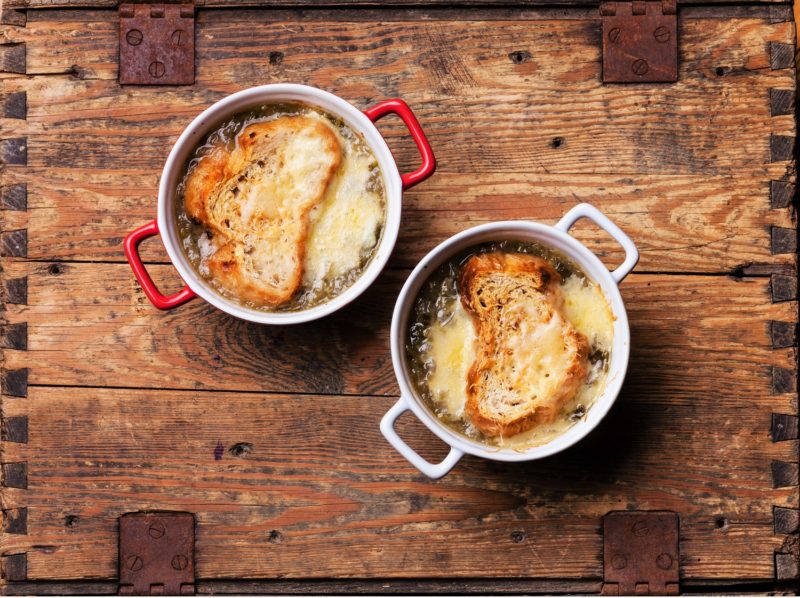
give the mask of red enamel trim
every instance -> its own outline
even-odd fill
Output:
[[[163,310],[174,308],[190,300],[197,295],[186,285],[182,290],[175,294],[167,296],[160,293],[145,268],[138,253],[138,245],[145,239],[159,234],[157,221],[155,220],[133,231],[126,236],[123,246],[126,257],[133,271],[145,294],[154,306]]]
[[[373,122],[388,114],[393,113],[400,117],[408,129],[421,155],[422,163],[420,167],[413,172],[401,175],[403,189],[407,189],[427,179],[434,173],[436,166],[435,156],[421,126],[409,106],[402,99],[388,99],[364,111],[365,115]]]

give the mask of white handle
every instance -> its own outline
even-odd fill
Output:
[[[623,231],[598,209],[589,203],[581,203],[572,208],[554,227],[566,233],[581,218],[588,218],[604,230],[622,246],[625,252],[625,259],[621,265],[611,273],[613,279],[619,284],[632,271],[639,259],[639,254],[633,242]]]
[[[403,413],[409,409],[405,399],[401,397],[398,401],[383,417],[380,424],[380,430],[388,442],[413,465],[424,474],[433,479],[438,479],[445,475],[456,465],[463,455],[462,451],[452,447],[446,458],[438,464],[433,464],[424,459],[406,444],[398,435],[394,427],[395,422]]]

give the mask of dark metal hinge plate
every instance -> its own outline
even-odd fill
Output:
[[[678,77],[677,29],[676,0],[601,1],[600,10],[602,22],[603,72],[603,83],[654,82],[676,82]]]
[[[677,595],[679,591],[679,518],[677,513],[662,511],[615,511],[604,516],[604,581],[601,594],[608,595]]]
[[[195,76],[195,25],[193,4],[127,4],[120,4],[119,78],[120,84],[161,85],[193,84]]]
[[[194,533],[195,522],[192,513],[164,512],[141,512],[126,514],[119,518],[119,565],[120,595],[191,595],[195,594]]]

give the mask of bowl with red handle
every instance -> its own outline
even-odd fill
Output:
[[[147,297],[155,307],[165,310],[175,308],[197,297],[233,316],[258,323],[279,325],[307,322],[327,316],[351,302],[369,287],[385,266],[397,240],[401,218],[403,192],[431,176],[435,169],[435,158],[421,126],[409,106],[402,99],[388,99],[362,111],[341,97],[317,88],[296,84],[270,84],[242,90],[226,97],[209,107],[195,118],[182,133],[170,152],[161,175],[156,218],[128,234],[124,242],[124,251],[135,276]],[[184,175],[186,164],[200,144],[221,124],[235,115],[265,104],[301,103],[316,107],[343,120],[349,127],[361,135],[374,154],[382,175],[385,190],[386,210],[383,230],[371,260],[352,284],[342,292],[315,306],[296,311],[267,311],[248,306],[222,294],[196,270],[185,253],[178,230],[176,202],[181,200],[177,189]],[[402,120],[420,153],[421,164],[414,172],[401,173],[385,140],[375,125],[376,120],[393,113]],[[163,294],[153,282],[139,253],[139,243],[152,236],[160,236],[171,261],[184,285],[176,294]]]

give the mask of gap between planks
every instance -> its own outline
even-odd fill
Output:
[[[785,268],[779,264],[773,265],[765,264],[761,270],[751,272],[747,271],[747,266],[735,268],[729,271],[709,271],[647,270],[637,269],[628,276],[644,275],[661,276],[729,277],[737,280],[767,278],[777,273],[781,273]],[[87,265],[91,264],[104,265],[115,265],[128,263],[125,259],[91,260],[71,259],[67,260],[38,258],[3,258],[4,263],[37,264],[66,264]],[[389,264],[382,271],[411,273],[411,267]],[[141,260],[147,266],[170,266],[173,262],[166,260]]]

